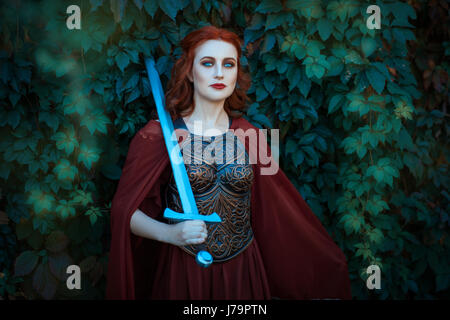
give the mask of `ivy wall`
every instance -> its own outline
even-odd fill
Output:
[[[192,30],[210,24],[233,30],[245,40],[243,63],[253,78],[246,118],[258,127],[280,129],[280,162],[282,168],[347,256],[354,299],[426,299],[449,298],[450,277],[449,200],[449,147],[448,80],[449,68],[448,9],[443,1],[355,1],[351,0],[315,1],[276,0],[250,1],[125,0],[57,1],[44,0],[2,2],[0,25],[0,294],[3,299],[104,299],[109,240],[109,211],[131,138],[156,114],[142,57],[148,53],[157,58],[157,68],[165,85],[174,62],[180,54],[179,40]],[[82,290],[68,290],[65,283],[68,264],[78,264],[82,271]],[[69,30],[66,25],[68,5],[77,4],[81,10],[81,30]],[[377,264],[381,270],[381,289],[367,290],[367,266]],[[374,3],[381,8],[381,29],[368,29],[366,8]]]

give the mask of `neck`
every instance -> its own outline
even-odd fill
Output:
[[[189,116],[184,118],[187,126],[193,128],[196,122],[201,122],[201,130],[203,131],[211,129],[216,129],[222,132],[228,131],[229,123],[229,119],[227,114],[224,108],[224,104],[225,100],[219,101],[206,101],[202,99],[194,94],[194,109],[193,113]]]

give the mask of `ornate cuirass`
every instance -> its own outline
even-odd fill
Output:
[[[180,146],[190,182],[200,215],[208,215],[216,212],[222,219],[222,223],[207,224],[208,235],[204,243],[200,245],[190,245],[181,247],[184,251],[194,256],[201,248],[205,248],[213,257],[215,262],[221,262],[229,260],[245,250],[254,238],[251,226],[251,186],[253,182],[253,171],[245,148],[240,141],[230,130],[222,135],[209,137],[188,134]],[[177,212],[183,212],[181,203],[174,178],[172,173],[165,191],[166,206]]]

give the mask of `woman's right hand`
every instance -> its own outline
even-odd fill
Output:
[[[207,234],[206,223],[202,220],[188,220],[171,225],[169,243],[177,246],[181,246],[198,244],[202,243],[206,240]]]

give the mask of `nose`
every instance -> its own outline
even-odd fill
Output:
[[[219,64],[217,64],[216,67],[216,73],[215,78],[219,79],[223,79],[222,66]]]

